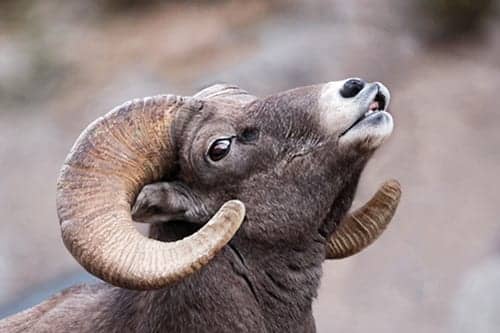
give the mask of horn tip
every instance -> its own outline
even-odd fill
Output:
[[[239,200],[234,199],[236,200],[231,200],[226,202],[223,206],[222,208],[232,211],[233,211],[241,217],[241,219],[243,219],[245,215],[246,211],[245,205]]]
[[[390,179],[386,181],[385,184],[389,186],[394,187],[400,188],[401,186],[400,182],[396,179]]]
[[[386,181],[385,181],[383,185],[382,186],[383,188],[388,190],[394,193],[398,196],[400,196],[402,191],[401,190],[401,185],[399,181],[395,179],[390,179]]]

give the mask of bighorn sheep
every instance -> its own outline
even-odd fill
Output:
[[[323,260],[349,256],[363,249],[377,238],[392,218],[400,197],[399,184],[395,181],[386,182],[370,201],[356,212],[347,215],[363,168],[371,155],[392,132],[394,120],[386,110],[390,97],[385,85],[351,79],[295,89],[260,99],[234,86],[214,85],[189,98],[165,95],[131,101],[120,106],[90,125],[77,140],[63,166],[57,187],[57,207],[64,244],[84,268],[107,283],[70,288],[31,309],[1,321],[0,332],[315,332],[311,306],[319,284]],[[149,238],[143,236],[132,226],[132,215],[137,221],[152,222]]]

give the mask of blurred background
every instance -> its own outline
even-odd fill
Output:
[[[386,233],[365,252],[345,260],[325,263],[322,284],[314,309],[318,332],[497,332],[500,324],[500,41],[499,1],[491,0],[431,0],[205,1],[182,1],[86,0],[0,1],[0,253],[0,318],[30,306],[68,285],[93,279],[78,266],[61,243],[55,205],[55,186],[59,169],[74,140],[89,122],[127,99],[160,93],[191,94],[212,82],[232,82],[260,96],[299,86],[357,76],[386,83],[393,94],[392,112],[396,123],[394,135],[373,159],[363,175],[355,206],[365,201],[385,178],[398,178],[403,185],[403,198],[395,219]]]

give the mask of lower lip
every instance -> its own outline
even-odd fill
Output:
[[[388,113],[382,110],[383,111],[378,111],[371,114],[364,118],[361,122],[367,123],[368,126],[376,126],[388,120],[389,116],[390,117]]]
[[[384,118],[387,113],[385,110],[379,110],[375,111],[368,111],[359,119],[341,135],[339,136],[343,136],[343,135],[348,133],[348,132],[362,123],[368,121],[375,123],[380,121]]]
[[[376,110],[378,111],[373,111],[369,113],[364,115],[364,117],[360,120],[363,121],[366,119],[377,118],[382,118],[386,112],[384,111],[386,110]]]
[[[356,123],[356,125],[362,122],[367,119],[372,118],[379,115],[382,115],[385,110],[370,110],[363,114],[363,115]]]

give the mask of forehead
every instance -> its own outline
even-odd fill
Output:
[[[265,134],[282,140],[316,138],[321,135],[318,107],[323,85],[315,85],[290,90],[263,98],[255,98],[242,100],[239,96],[223,97],[209,98],[205,99],[205,106],[199,117],[199,129],[206,128],[213,130],[223,128],[227,131],[229,126],[237,131],[241,131],[249,127],[255,127]]]
[[[310,86],[291,90],[264,98],[258,103],[247,110],[247,115],[251,118],[263,129],[277,136],[285,135],[286,137],[314,134],[319,131],[318,104],[321,88],[318,86]]]

